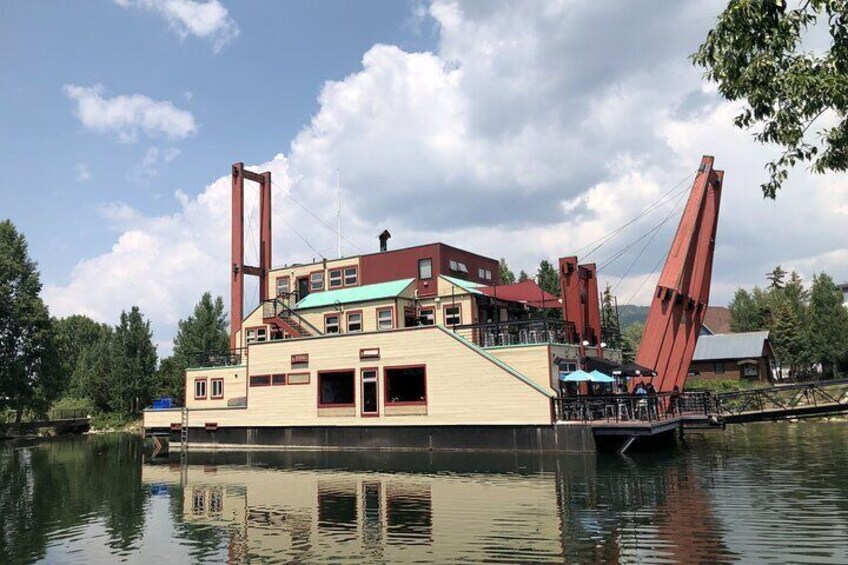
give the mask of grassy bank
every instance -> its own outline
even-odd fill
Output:
[[[696,377],[687,378],[685,390],[688,392],[712,392],[716,393],[733,392],[762,388],[766,387],[770,385],[755,381],[732,379],[703,379]]]

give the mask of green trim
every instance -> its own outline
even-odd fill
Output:
[[[477,291],[477,287],[486,285],[481,285],[460,279],[452,277],[445,275],[440,275],[441,278],[452,284],[461,288],[467,292],[473,294],[482,295],[483,293],[478,290]]]
[[[530,386],[547,397],[552,398],[555,396],[552,390],[547,390],[543,387],[522,373],[519,372],[510,366],[481,348],[477,346],[470,341],[459,335],[440,326],[435,326],[440,330],[468,347],[506,371],[526,384]]]
[[[205,371],[221,369],[232,369],[245,368],[248,366],[245,364],[238,365],[228,365],[220,366],[198,367],[187,367],[186,370],[187,372],[196,371]]]
[[[408,278],[388,282],[315,292],[311,293],[296,304],[293,309],[296,311],[331,306],[335,304],[345,304],[358,303],[392,298],[396,298],[411,285],[414,279]]]

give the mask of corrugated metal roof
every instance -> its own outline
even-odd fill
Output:
[[[699,337],[692,361],[703,361],[727,359],[758,358],[762,356],[764,344],[769,335],[769,331],[760,331],[731,334],[718,334]]]
[[[477,287],[484,286],[479,284],[448,276],[446,275],[439,275],[444,279],[450,283],[463,289],[472,294],[482,294]]]
[[[311,293],[296,304],[295,310],[323,307],[336,304],[344,304],[377,300],[398,297],[415,279],[408,278],[389,282]]]

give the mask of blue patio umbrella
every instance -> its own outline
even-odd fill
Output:
[[[591,374],[586,372],[582,370],[579,370],[569,373],[560,372],[560,380],[566,382],[584,382],[593,380]]]
[[[614,378],[601,372],[597,370],[593,370],[589,375],[592,382],[599,383],[610,384],[615,382]]]

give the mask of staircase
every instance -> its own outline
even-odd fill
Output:
[[[278,297],[273,299],[267,300],[263,303],[263,321],[269,324],[273,324],[286,333],[292,338],[299,338],[319,335],[323,335],[320,331],[291,309],[288,305],[285,297]]]

